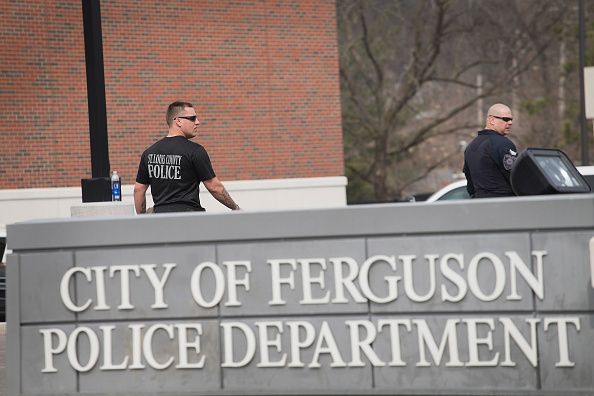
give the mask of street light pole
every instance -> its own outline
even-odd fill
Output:
[[[580,118],[581,152],[581,165],[585,166],[590,164],[589,158],[588,135],[589,134],[588,129],[585,111],[585,85],[584,81],[585,55],[585,29],[584,6],[584,0],[578,0],[579,39],[579,69],[580,91]]]
[[[101,177],[108,177],[110,172],[108,145],[105,87],[103,57],[100,6],[100,0],[82,0],[84,34],[86,67],[90,139],[90,146],[92,175],[94,178]]]

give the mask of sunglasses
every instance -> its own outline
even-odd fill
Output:
[[[492,115],[491,116],[493,117],[501,120],[507,123],[508,122],[513,121],[513,118],[509,117],[503,117]]]
[[[193,122],[195,122],[197,118],[197,116],[195,115],[193,116],[179,116],[175,118],[181,118],[189,120]]]

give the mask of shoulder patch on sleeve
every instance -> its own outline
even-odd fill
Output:
[[[504,155],[503,160],[503,165],[504,169],[510,171],[516,159],[516,157],[515,152],[513,155],[508,153]],[[513,152],[511,149],[510,152]]]

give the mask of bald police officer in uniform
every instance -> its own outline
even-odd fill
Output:
[[[478,136],[467,146],[464,155],[464,166],[463,170],[467,180],[467,190],[472,198],[480,198],[514,196],[510,181],[510,172],[517,156],[517,149],[513,142],[506,137],[510,133],[513,120],[511,109],[503,104],[495,104],[489,108],[485,128],[478,132]]]

